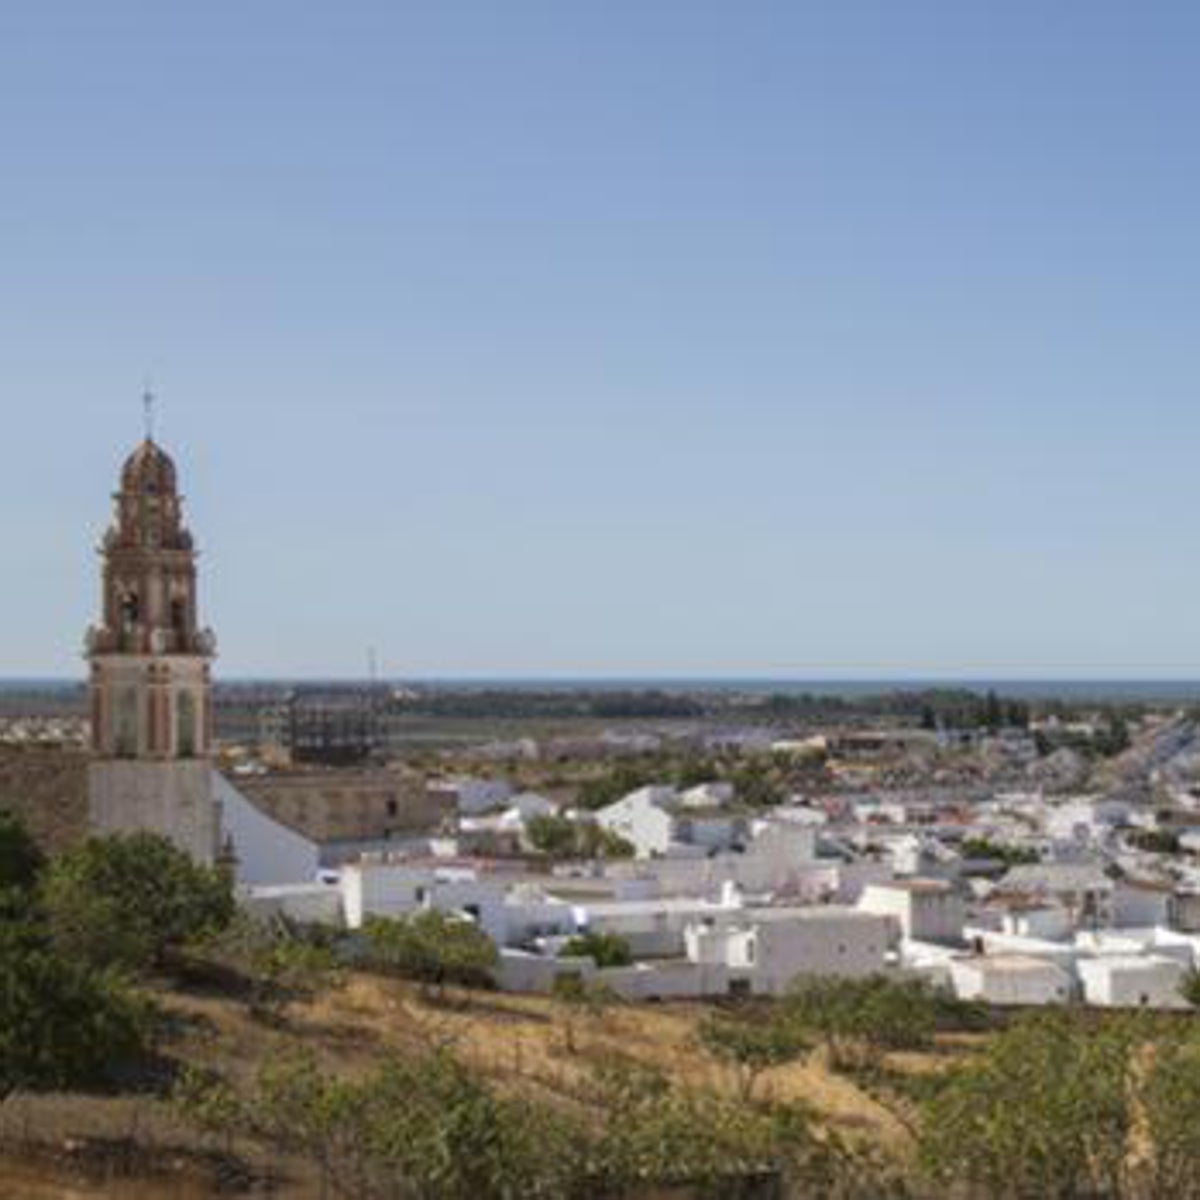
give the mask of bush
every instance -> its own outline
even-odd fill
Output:
[[[893,980],[879,974],[863,979],[812,976],[796,979],[784,1001],[784,1019],[800,1030],[824,1041],[834,1066],[853,1066],[876,1060],[882,1051],[923,1049],[930,1044],[938,1023],[939,1003],[938,993],[921,980]]]
[[[571,937],[563,946],[560,952],[560,957],[590,957],[598,968],[621,967],[631,965],[633,958],[629,943],[619,936],[592,932],[588,932]]]
[[[177,1097],[184,1112],[207,1130],[252,1134],[287,1151],[313,1156],[321,1168],[321,1192],[358,1200],[367,1197],[424,1197],[441,1200],[478,1200],[485,1197],[560,1197],[577,1194],[571,1185],[581,1170],[582,1145],[555,1110],[498,1095],[446,1052],[408,1058],[391,1058],[369,1076],[345,1080],[321,1069],[311,1057],[291,1057],[262,1069],[252,1089],[233,1088],[191,1075]]]
[[[173,952],[190,940],[228,925],[236,909],[228,882],[216,870],[196,865],[186,854],[161,837],[146,832],[91,839],[53,862],[43,877],[41,899],[55,944],[66,954],[101,967],[120,966],[137,972],[164,966]]]
[[[1059,1198],[1120,1195],[1132,1124],[1130,1095],[1136,1027],[1123,1022],[1084,1025],[1067,1014],[1054,1013],[1026,1019],[993,1039],[980,1058],[954,1072],[940,1093],[924,1107],[919,1142],[921,1161],[939,1186],[963,1185],[987,1195]]]
[[[296,930],[284,921],[264,922],[240,913],[226,928],[202,946],[204,959],[236,972],[244,982],[244,994],[253,1016],[273,1020],[281,1019],[290,1001],[310,997],[339,982],[340,970],[332,938],[316,927]]]
[[[735,1196],[757,1194],[763,1181],[784,1179],[801,1195],[852,1195],[843,1184],[856,1161],[834,1136],[814,1138],[806,1111],[795,1105],[760,1107],[674,1088],[645,1071],[608,1070],[590,1082],[588,1112],[501,1093],[446,1052],[388,1060],[372,1074],[344,1080],[321,1069],[311,1057],[287,1058],[260,1071],[255,1084],[237,1089],[192,1073],[177,1093],[181,1110],[209,1132],[250,1134],[282,1150],[311,1156],[321,1168],[321,1193],[359,1200],[401,1197],[454,1200],[644,1196],[663,1185],[685,1185],[689,1195]],[[858,1195],[896,1194],[875,1177]]]
[[[776,1018],[755,1022],[710,1016],[700,1024],[697,1035],[701,1046],[711,1054],[735,1067],[738,1072],[742,1099],[750,1099],[757,1079],[766,1069],[792,1061],[809,1048],[809,1041],[792,1025]]]
[[[122,1068],[145,1052],[150,1034],[151,1008],[130,995],[111,973],[93,971],[84,960],[65,956],[52,946],[42,931],[24,920],[0,920],[0,1097],[14,1089],[64,1089],[112,1083]]]
[[[11,889],[27,891],[34,887],[45,864],[44,855],[19,819],[4,811],[0,811],[0,891]]]
[[[494,987],[493,971],[498,960],[495,945],[472,921],[433,910],[427,910],[410,917],[399,919],[369,917],[362,928],[368,945],[365,966],[435,987],[439,995],[448,984],[472,987]]]
[[[558,815],[545,815],[531,818],[526,827],[526,833],[531,844],[538,850],[555,859],[625,858],[633,857],[635,847],[621,836],[590,821],[576,822]]]

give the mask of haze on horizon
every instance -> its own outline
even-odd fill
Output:
[[[202,559],[202,605],[221,642],[221,677],[360,675],[370,645],[390,676],[1200,677],[1195,453],[1200,430],[1197,90],[1194,67],[1200,12],[1194,5],[886,3],[400,4],[369,0],[338,6],[113,3],[89,8],[53,1],[0,14],[0,235],[5,429],[0,515],[5,562],[0,677],[82,675],[79,645],[98,601],[96,546],[121,462],[141,435],[140,391],[148,375],[160,397],[159,438],[176,457]]]

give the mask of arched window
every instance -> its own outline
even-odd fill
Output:
[[[114,709],[113,751],[117,758],[135,758],[138,754],[139,714],[138,691],[134,688],[123,688],[116,693]]]
[[[183,758],[195,757],[197,740],[197,709],[194,697],[191,692],[179,692],[177,699],[176,713],[177,733],[177,756]]]
[[[136,591],[128,591],[123,594],[120,603],[120,609],[122,630],[127,633],[132,632],[140,619],[140,605]]]

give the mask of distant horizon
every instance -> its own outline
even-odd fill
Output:
[[[1024,677],[925,675],[857,677],[793,677],[762,675],[690,676],[577,675],[433,676],[394,677],[265,675],[217,677],[216,688],[251,686],[412,686],[457,689],[536,690],[682,690],[864,696],[893,692],[949,688],[981,692],[991,691],[1012,698],[1124,700],[1154,702],[1200,698],[1200,672],[1194,677]],[[85,677],[0,677],[0,692],[46,689],[82,689],[87,683]]]

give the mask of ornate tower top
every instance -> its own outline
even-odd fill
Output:
[[[104,560],[102,622],[89,632],[88,654],[189,655],[211,657],[215,648],[211,633],[199,628],[196,592],[195,548],[191,534],[184,523],[175,463],[149,435],[127,458],[121,472],[119,489],[114,495],[114,519],[100,547]]]

